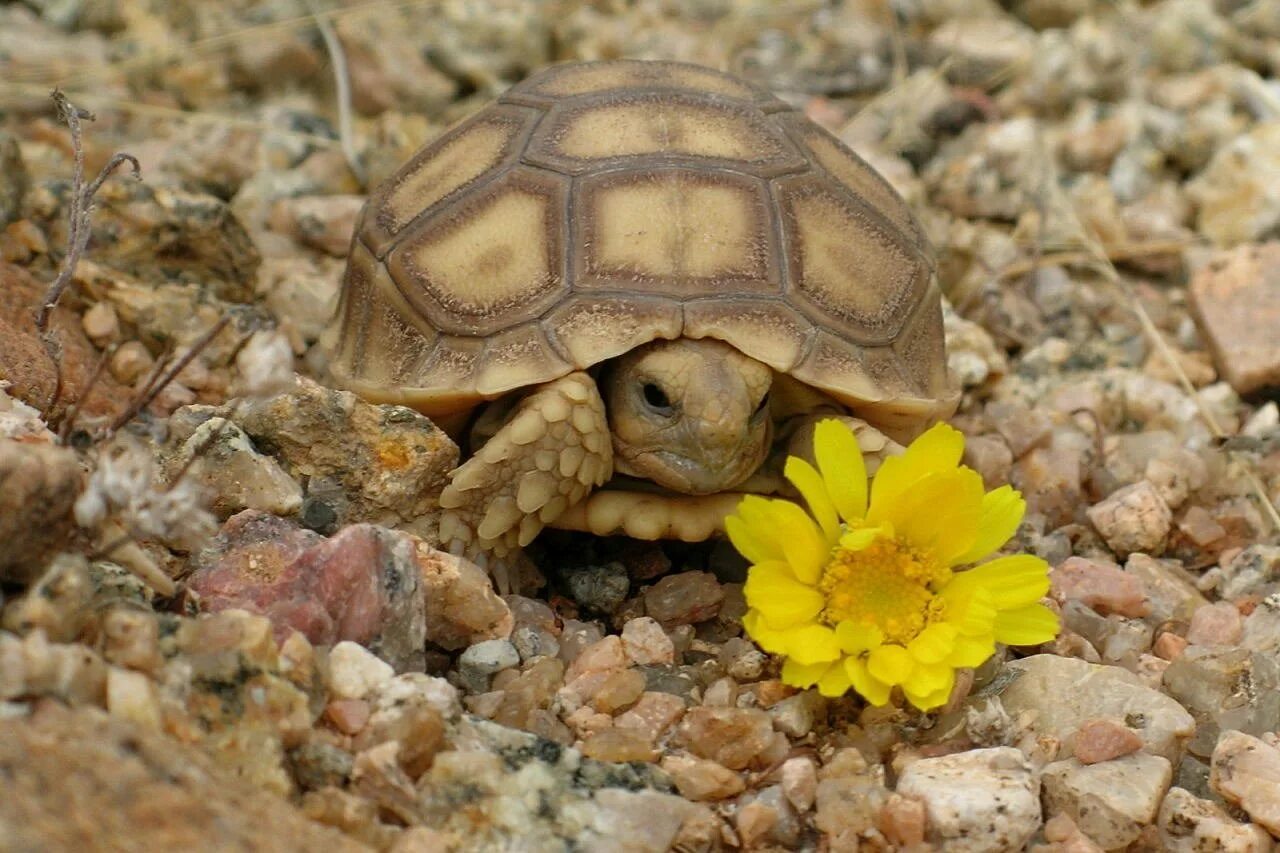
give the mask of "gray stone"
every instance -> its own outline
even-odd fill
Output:
[[[1235,729],[1257,736],[1273,730],[1280,719],[1280,662],[1271,654],[1251,652],[1245,648],[1222,646],[1191,646],[1173,661],[1165,672],[1163,680],[1166,691],[1196,717],[1197,732],[1188,745],[1188,750],[1204,758],[1212,754],[1220,732]]]
[[[1075,733],[1086,720],[1101,717],[1111,717],[1122,721],[1143,739],[1145,750],[1174,762],[1178,760],[1186,740],[1194,733],[1195,722],[1192,716],[1173,699],[1144,685],[1139,677],[1121,668],[1088,663],[1081,660],[1041,654],[1007,663],[1007,669],[1023,673],[1001,693],[1002,704],[1011,716],[1030,711],[1030,730],[1039,735],[1050,735],[1061,741],[1064,752],[1073,750]]]
[[[1251,595],[1270,594],[1280,582],[1280,546],[1259,543],[1248,546],[1221,567],[1222,578],[1218,587],[1218,593],[1223,599],[1232,600]]]
[[[950,851],[981,853],[1022,850],[1041,825],[1040,784],[1030,764],[1019,750],[1009,747],[997,747],[917,760],[903,770],[896,792],[923,800],[927,811],[928,840]]]
[[[301,486],[287,474],[273,458],[259,453],[247,436],[239,427],[221,417],[212,417],[201,424],[183,444],[168,465],[171,474],[177,472],[195,456],[185,476],[203,485],[212,499],[210,510],[223,519],[245,509],[258,510],[279,516],[292,516],[302,507],[303,498]]]
[[[625,566],[618,561],[598,566],[589,566],[568,572],[565,578],[565,584],[571,597],[581,607],[594,612],[604,614],[612,614],[621,606],[626,597],[630,587],[630,580]]]
[[[458,672],[468,686],[478,688],[472,691],[478,693],[487,690],[489,676],[502,670],[517,666],[520,661],[520,656],[515,646],[508,639],[493,639],[471,645],[458,658]]]
[[[1160,756],[1138,753],[1086,766],[1074,758],[1053,763],[1044,768],[1042,779],[1045,807],[1049,814],[1065,814],[1091,839],[1107,850],[1122,848],[1136,840],[1145,826],[1153,822],[1172,777],[1172,766],[1168,760]]]

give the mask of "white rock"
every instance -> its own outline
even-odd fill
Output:
[[[1221,735],[1212,755],[1210,783],[1212,789],[1226,800],[1241,807],[1252,819],[1274,835],[1280,836],[1280,750],[1264,741],[1239,731],[1228,731]]]
[[[1071,754],[1075,733],[1086,720],[1107,716],[1122,721],[1143,739],[1145,751],[1162,756],[1172,762],[1179,760],[1184,743],[1196,731],[1193,717],[1173,699],[1144,685],[1139,677],[1121,668],[1088,663],[1077,659],[1042,654],[1010,662],[1007,667],[1023,671],[1023,675],[1002,692],[1001,701],[1007,712],[1014,717],[1025,711],[1030,713],[1029,727],[1034,734],[1052,736],[1062,743],[1062,754]]]
[[[1256,824],[1241,824],[1234,820],[1215,803],[1197,798],[1182,788],[1174,787],[1168,791],[1160,808],[1158,823],[1162,845],[1170,853],[1204,853],[1208,851],[1229,851],[1233,853],[1269,853],[1273,848],[1273,843],[1268,833]]]
[[[1172,764],[1161,756],[1137,753],[1127,756],[1086,766],[1074,758],[1049,764],[1043,771],[1042,780],[1046,810],[1051,814],[1062,813],[1071,818],[1081,830],[1100,846],[1108,850],[1124,847],[1137,839],[1144,827],[1154,821],[1164,795],[1172,779]]]
[[[281,516],[288,516],[298,511],[303,502],[302,487],[286,473],[276,460],[257,451],[246,434],[238,426],[219,417],[213,417],[201,424],[185,442],[174,464],[175,468],[199,452],[187,475],[190,479],[203,484],[214,498],[213,509],[222,518],[245,509],[255,509]]]
[[[107,708],[111,716],[132,722],[142,727],[157,730],[161,727],[161,712],[155,683],[142,672],[111,666],[107,670],[106,689]]]
[[[923,800],[927,811],[928,840],[956,853],[967,851],[986,853],[1021,850],[1040,827],[1041,815],[1039,783],[1030,764],[1019,750],[1009,747],[997,747],[917,760],[903,771],[896,792]]]
[[[333,647],[329,656],[329,686],[332,697],[338,699],[363,699],[392,679],[395,673],[391,665],[383,661],[358,644],[348,641],[342,641]]]

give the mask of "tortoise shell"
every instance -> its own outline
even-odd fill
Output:
[[[370,196],[353,241],[338,311],[327,335],[334,378],[370,400],[407,404],[434,417],[462,412],[487,399],[598,364],[657,338],[713,337],[836,398],[883,430],[908,437],[933,418],[951,413],[956,397],[947,386],[940,303],[927,239],[901,198],[878,174],[831,135],[782,101],[734,77],[692,64],[612,60],[557,66],[535,74],[422,149]]]

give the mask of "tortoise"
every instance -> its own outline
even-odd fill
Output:
[[[731,75],[685,63],[624,60],[558,65],[536,73],[423,148],[369,197],[356,229],[337,311],[326,335],[333,379],[371,401],[405,404],[432,418],[471,449],[441,494],[440,538],[454,552],[501,562],[548,525],[649,539],[703,540],[715,534],[743,491],[778,491],[780,460],[787,452],[805,453],[816,419],[834,414],[851,420],[865,449],[879,452],[953,412],[958,398],[946,373],[939,292],[927,238],[899,195],[863,160],[789,104]]]

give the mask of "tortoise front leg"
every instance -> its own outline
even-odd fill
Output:
[[[576,372],[539,387],[518,404],[505,424],[463,464],[451,473],[451,482],[442,490],[439,532],[443,547],[492,569],[500,587],[510,587],[510,579],[501,577],[507,556],[532,541],[541,529],[612,476],[612,446],[603,403],[593,379],[584,372]]]

